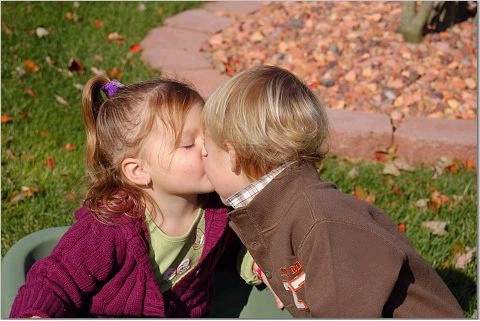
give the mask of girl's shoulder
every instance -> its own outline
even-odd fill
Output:
[[[78,230],[90,235],[95,238],[118,238],[121,240],[126,240],[136,235],[137,236],[143,232],[145,223],[143,218],[138,218],[128,213],[114,217],[106,221],[100,219],[87,207],[85,206],[78,209],[75,213],[75,222],[70,229]]]
[[[73,254],[80,256],[90,256],[95,255],[124,257],[131,247],[135,244],[145,248],[144,241],[142,223],[142,219],[137,219],[123,215],[107,223],[99,221],[88,207],[81,207],[75,213],[76,220],[64,234],[57,245],[53,253],[59,255],[69,255]]]

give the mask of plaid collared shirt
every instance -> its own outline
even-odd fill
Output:
[[[242,207],[247,206],[259,192],[279,174],[287,167],[292,163],[286,163],[275,169],[271,171],[257,180],[251,183],[244,188],[227,199],[227,203],[235,209]]]

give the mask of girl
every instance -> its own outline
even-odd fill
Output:
[[[198,195],[212,192],[213,188],[204,172],[201,153],[203,144],[200,118],[204,102],[200,95],[187,85],[174,80],[162,79],[146,81],[127,86],[97,75],[88,81],[83,91],[83,114],[87,137],[86,158],[88,173],[92,181],[83,206],[75,214],[77,220],[62,238],[50,256],[35,263],[27,275],[26,283],[20,288],[10,314],[12,318],[32,317],[201,317],[207,313],[213,290],[213,269],[224,249],[227,235],[227,213],[225,208],[212,208]]]

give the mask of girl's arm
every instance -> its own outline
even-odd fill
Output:
[[[114,229],[105,227],[93,219],[83,219],[75,223],[64,235],[54,249],[51,255],[36,262],[27,274],[26,282],[19,290],[13,304],[10,317],[17,318],[34,317],[68,317],[77,316],[79,312],[85,305],[91,295],[97,291],[102,284],[110,275],[116,264],[115,249],[117,247]]]

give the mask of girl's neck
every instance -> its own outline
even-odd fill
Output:
[[[197,216],[199,206],[198,205],[197,195],[187,195],[183,196],[173,195],[163,195],[165,196],[154,198],[158,206],[152,216],[152,218],[159,229],[164,233],[170,236],[181,236],[186,234],[189,230],[194,221]]]

